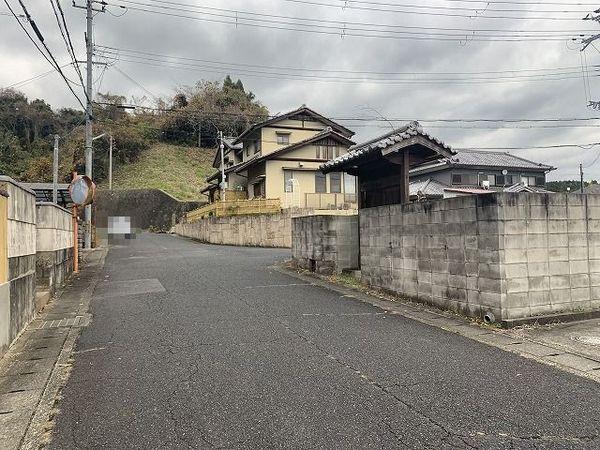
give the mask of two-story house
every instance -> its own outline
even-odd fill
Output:
[[[545,192],[546,174],[556,168],[516,156],[506,152],[471,150],[460,150],[454,156],[416,167],[410,170],[410,192],[411,198],[423,197],[430,198],[436,198],[463,195],[489,190],[498,191],[517,191],[526,190],[532,192]]]
[[[319,167],[322,163],[344,154],[354,143],[351,139],[354,132],[303,105],[297,109],[277,116],[251,126],[235,139],[224,142],[226,148],[225,175],[228,188],[246,191],[248,199],[257,198],[280,199],[283,207],[305,207],[323,209],[356,207],[356,180],[353,176],[340,173],[333,173],[326,175],[319,171]],[[220,171],[208,178],[209,182],[220,182]],[[220,152],[216,151],[214,168],[220,168]],[[218,184],[214,184],[204,191],[208,191],[218,189]]]

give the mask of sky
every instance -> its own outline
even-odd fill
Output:
[[[473,0],[383,0],[363,1],[325,0],[106,0],[106,10],[94,16],[94,38],[99,60],[110,64],[94,68],[94,91],[125,95],[130,101],[152,103],[152,97],[171,97],[178,86],[192,85],[199,80],[220,80],[227,74],[240,79],[273,114],[292,110],[304,104],[324,115],[339,121],[356,132],[356,142],[373,138],[408,120],[419,120],[426,131],[455,148],[517,147],[511,153],[556,167],[548,179],[576,179],[582,162],[586,179],[600,179],[600,146],[534,148],[600,142],[599,120],[531,122],[509,122],[463,121],[477,119],[564,119],[600,117],[600,112],[587,107],[588,100],[600,100],[600,87],[595,75],[600,53],[592,44],[583,52],[573,37],[600,33],[600,23],[580,19],[596,8],[591,0],[550,0],[541,4],[531,0],[508,0],[484,2]],[[0,2],[0,89],[52,70],[49,64],[38,53],[4,3]],[[55,73],[14,86],[32,99],[43,98],[54,108],[79,106],[63,80]],[[23,0],[60,65],[70,61],[49,1]],[[85,59],[85,11],[61,1],[78,59]],[[23,13],[17,0],[7,0],[18,15]],[[64,69],[69,78],[78,79],[70,66]]]

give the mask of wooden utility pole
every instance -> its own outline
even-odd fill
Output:
[[[583,195],[584,191],[584,187],[583,172],[583,170],[582,165],[581,162],[579,166],[580,176],[580,191]]]

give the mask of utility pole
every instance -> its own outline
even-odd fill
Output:
[[[580,191],[583,195],[584,191],[584,187],[583,172],[583,170],[582,165],[580,162],[579,166],[580,176]]]
[[[112,190],[112,182],[113,162],[113,137],[111,134],[109,137],[109,190]]]
[[[53,161],[53,203],[57,204],[58,196],[58,178],[59,156],[59,136],[57,133],[54,137]]]
[[[86,0],[86,77],[86,93],[87,101],[85,131],[85,171],[87,176],[92,180],[93,170],[92,171],[93,158],[92,135],[92,106],[91,102],[92,96],[92,76],[93,36],[93,15],[92,0]],[[91,249],[91,205],[86,205],[85,209],[84,248]]]
[[[226,186],[225,177],[224,154],[223,134],[222,131],[219,131],[219,142],[221,158],[221,191],[222,189],[221,200],[225,201]]]

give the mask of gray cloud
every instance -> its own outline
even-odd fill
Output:
[[[579,66],[579,52],[566,42],[471,42],[467,43],[344,37],[227,25],[144,13],[130,10],[120,18],[106,13],[96,15],[95,41],[99,44],[185,57],[271,66],[373,71],[453,72]],[[373,109],[389,118],[492,118],[587,117],[600,116],[587,108],[582,78],[557,81],[497,83],[384,85],[366,82],[359,84],[305,81],[238,75],[272,113],[289,110],[304,103],[325,114],[333,116],[374,117]],[[593,28],[586,22],[506,21],[433,17],[347,10],[294,4],[281,0],[219,2],[215,0],[196,0],[194,4],[302,17],[317,17],[330,20],[480,29],[490,28],[540,30]],[[471,146],[533,146],[600,141],[596,128],[535,128],[485,129],[466,124],[446,126],[424,123],[430,132],[456,147]],[[35,50],[13,18],[2,15],[0,19],[0,86],[6,86],[49,70],[49,66]],[[177,86],[193,84],[200,79],[220,79],[227,71],[220,73],[149,66],[119,61],[118,66],[156,96],[170,95]],[[575,178],[580,160],[587,166],[595,157],[599,149],[527,149],[513,152],[537,161],[550,163],[559,168],[550,178]],[[54,108],[77,105],[61,80],[54,74],[20,87],[30,98],[45,98]],[[68,57],[48,1],[36,0],[26,2],[59,61],[67,63]],[[95,73],[96,89],[137,97],[149,95],[111,67],[100,79],[99,67]],[[85,12],[62,2],[78,54],[84,55],[83,37]],[[357,139],[367,139],[388,129],[387,122],[347,124],[357,131]],[[587,178],[600,178],[600,163],[585,170]],[[592,49],[587,53],[590,65],[599,59]],[[592,78],[592,93],[600,93]],[[123,10],[109,8],[116,15]],[[68,70],[69,76],[75,78],[74,70]],[[432,0],[426,4],[443,4]]]

